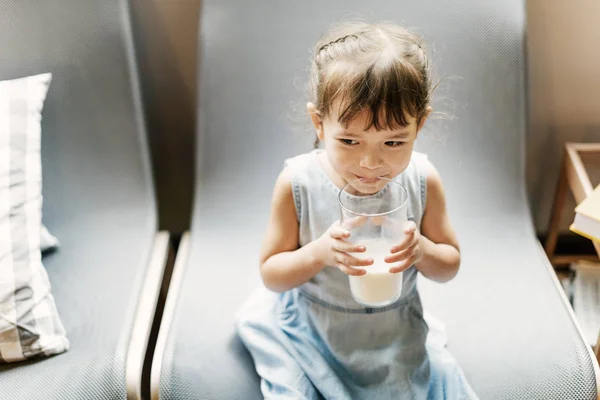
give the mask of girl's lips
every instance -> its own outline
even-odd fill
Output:
[[[375,183],[381,179],[378,177],[370,178],[359,176],[355,174],[356,177],[361,180],[361,182],[369,184],[371,183]]]

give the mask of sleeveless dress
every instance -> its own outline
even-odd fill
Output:
[[[261,391],[267,399],[477,399],[457,363],[444,347],[444,339],[433,340],[436,335],[430,335],[416,285],[417,269],[413,266],[404,271],[401,297],[394,303],[382,308],[365,307],[354,301],[349,288],[348,276],[336,268],[327,267],[305,284],[280,294],[271,292],[263,287],[258,288],[237,314],[236,325],[238,335],[251,354],[258,374],[261,378]],[[303,246],[320,237],[341,216],[337,198],[339,190],[319,164],[318,155],[322,150],[318,149],[285,161],[291,173],[293,193],[299,225],[299,245]],[[407,168],[394,179],[408,190],[408,218],[420,226],[426,202],[426,175],[421,161],[426,155],[414,152]]]

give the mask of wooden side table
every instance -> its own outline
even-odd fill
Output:
[[[560,175],[551,212],[551,218],[547,238],[545,245],[545,251],[551,262],[555,267],[561,265],[568,265],[572,262],[584,260],[589,261],[598,261],[600,258],[600,242],[593,242],[597,255],[575,255],[554,256],[560,220],[565,203],[567,191],[568,187],[578,204],[591,194],[594,188],[584,165],[583,158],[590,163],[600,165],[600,143],[566,143],[561,169]]]

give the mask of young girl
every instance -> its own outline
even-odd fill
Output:
[[[312,62],[311,81],[312,102],[306,105],[319,141],[324,147],[288,160],[275,185],[270,218],[260,257],[260,272],[266,289],[258,290],[239,312],[237,323],[238,334],[251,353],[262,381],[261,387],[264,398],[287,399],[472,399],[476,397],[456,363],[443,346],[427,340],[429,331],[416,287],[417,273],[441,283],[456,276],[460,262],[459,246],[446,211],[445,198],[440,176],[425,155],[413,152],[413,145],[430,112],[431,83],[428,58],[420,38],[403,28],[390,24],[346,23],[332,30],[316,46]],[[405,228],[405,239],[392,248],[386,259],[392,273],[404,272],[402,296],[393,304],[383,308],[365,308],[354,300],[349,289],[348,275],[362,275],[365,271],[354,267],[369,266],[374,260],[360,258],[365,247],[353,245],[346,241],[351,234],[339,225],[340,212],[337,197],[341,188],[353,180],[351,196],[369,196],[383,189],[387,179],[395,179],[407,189],[409,196],[409,222]]]

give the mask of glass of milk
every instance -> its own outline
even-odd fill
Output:
[[[391,254],[391,247],[401,243],[404,237],[404,227],[407,221],[407,191],[403,186],[392,180],[378,178],[386,182],[384,187],[372,194],[363,195],[359,193],[369,192],[367,185],[377,188],[381,186],[381,182],[374,184],[366,184],[360,180],[348,183],[340,192],[338,198],[341,211],[341,226],[351,232],[349,242],[366,246],[366,252],[353,254],[359,258],[371,258],[375,261],[371,266],[353,268],[365,269],[367,273],[361,276],[349,276],[349,283],[352,295],[357,302],[367,307],[382,307],[392,304],[402,295],[403,273],[390,273],[389,269],[394,265],[385,262],[384,258]]]

